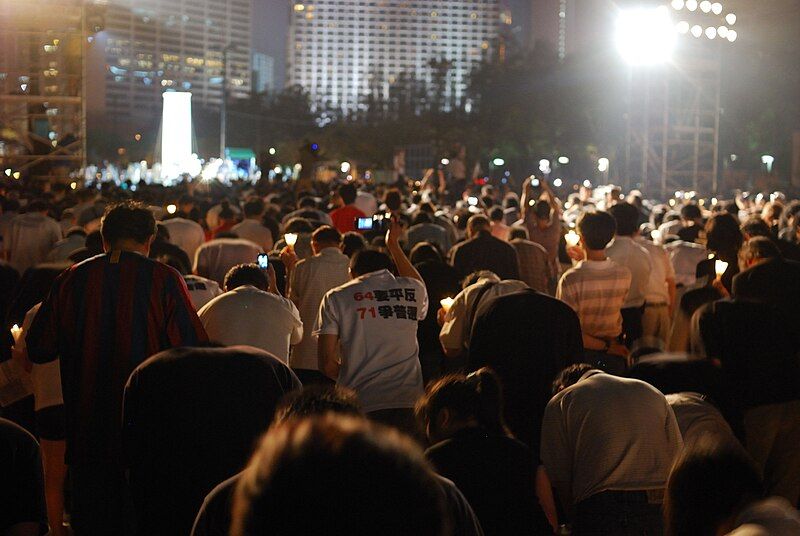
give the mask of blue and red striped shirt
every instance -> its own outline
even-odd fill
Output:
[[[123,393],[129,374],[147,358],[165,349],[207,342],[207,336],[193,308],[183,278],[172,268],[134,252],[111,252],[91,258],[64,271],[57,279],[36,317],[26,338],[29,357],[35,364],[61,359],[61,380],[65,405],[67,440],[67,460],[71,463],[118,460],[121,453],[121,421]]]

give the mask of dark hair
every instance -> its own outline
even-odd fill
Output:
[[[500,278],[493,272],[489,270],[477,270],[472,272],[463,278],[460,283],[462,290],[476,283],[481,279],[487,278],[496,281],[500,281]]]
[[[713,215],[707,223],[705,228],[707,237],[707,247],[710,251],[717,252],[736,253],[740,248],[743,241],[743,237],[736,217],[728,213],[719,213]]]
[[[596,368],[592,366],[584,363],[569,365],[559,373],[554,380],[552,388],[553,394],[555,394],[577,383],[584,374],[589,371]]]
[[[702,212],[700,208],[697,204],[693,203],[685,203],[680,209],[680,215],[682,219],[687,220],[696,220],[702,218]]]
[[[65,236],[68,237],[75,235],[80,235],[84,237],[88,236],[87,235],[86,231],[81,227],[75,226],[74,227],[70,227],[67,231]]]
[[[244,204],[243,209],[244,214],[247,218],[260,216],[264,213],[265,209],[265,205],[264,201],[260,198],[256,197],[252,197]]]
[[[300,198],[297,204],[298,208],[308,208],[317,209],[317,203],[313,196],[308,195]]]
[[[389,256],[382,252],[370,249],[364,249],[355,253],[350,262],[350,270],[353,275],[357,277],[370,273],[382,270],[392,270],[394,266]]]
[[[620,202],[610,207],[608,211],[614,219],[616,224],[616,234],[620,236],[631,236],[638,230],[639,210],[633,205],[626,202]]]
[[[672,469],[668,479],[664,503],[665,533],[670,536],[714,535],[724,521],[734,516],[746,505],[763,497],[764,491],[758,471],[741,447],[721,442],[705,436],[686,448],[679,456]]]
[[[402,204],[402,196],[399,190],[394,187],[386,192],[384,198],[384,202],[390,211],[397,211],[401,208]]]
[[[504,212],[503,208],[499,206],[494,206],[496,207],[492,207],[489,213],[490,220],[495,221],[502,221],[504,218]]]
[[[225,219],[229,220],[234,218],[235,214],[228,200],[221,200],[220,205],[221,209],[219,213],[219,219]]]
[[[430,383],[427,387],[426,393],[416,404],[416,414],[423,427],[429,429],[436,426],[436,419],[440,412],[447,409],[454,419],[462,421],[473,419],[481,426],[491,433],[497,435],[510,435],[503,420],[503,395],[499,378],[490,368],[484,367],[468,375],[460,374],[452,374]]]
[[[482,230],[489,230],[490,226],[490,221],[485,215],[481,214],[475,214],[469,218],[467,225],[472,232],[476,232]]]
[[[90,254],[93,255],[98,254],[103,252],[103,239],[100,231],[95,230],[86,235],[85,242],[85,247]]]
[[[687,242],[696,242],[700,235],[702,228],[700,225],[690,225],[679,228],[676,235],[680,240]]]
[[[364,419],[328,414],[304,419],[292,419],[273,425],[265,435],[247,467],[241,474],[234,497],[231,532],[232,536],[252,536],[264,534],[295,536],[310,534],[362,534],[441,536],[449,533],[450,526],[440,487],[420,448],[409,438],[394,430],[371,423]],[[315,505],[314,515],[308,515],[307,504]]]
[[[166,241],[170,241],[170,235],[169,230],[166,225],[160,222],[157,222],[156,227],[156,238],[160,240]]]
[[[294,217],[287,221],[284,227],[284,233],[295,233],[300,234],[313,232],[314,228],[313,226],[307,219],[299,217]]]
[[[414,217],[412,221],[412,225],[429,224],[433,223],[433,218],[431,214],[427,212],[420,210]]]
[[[353,257],[357,252],[366,248],[367,244],[365,239],[360,233],[354,232],[347,232],[342,237],[342,252],[349,257]]]
[[[151,211],[142,204],[137,202],[127,201],[107,207],[101,221],[100,231],[103,241],[113,246],[120,241],[128,239],[144,245],[148,240],[156,234],[156,221]]]
[[[757,236],[745,242],[739,254],[741,258],[745,260],[768,259],[782,258],[781,252],[776,244],[771,239],[764,236]]]
[[[327,225],[323,225],[315,230],[312,234],[312,240],[320,244],[334,244],[339,245],[342,241],[342,234],[336,229]]]
[[[614,237],[616,230],[616,224],[615,220],[609,213],[601,211],[595,212],[585,212],[580,215],[577,221],[577,228],[579,233],[582,237],[588,249],[593,250],[604,250],[608,244]]]
[[[269,282],[266,273],[256,264],[253,263],[249,264],[240,264],[233,267],[228,271],[224,279],[224,287],[226,291],[230,291],[242,286],[251,285],[261,290],[266,291],[269,287]]]
[[[511,226],[509,233],[509,240],[520,239],[525,240],[529,240],[529,235],[528,231],[525,227],[519,226]]]
[[[548,200],[541,199],[536,201],[533,207],[536,217],[541,220],[550,220],[552,217],[552,207]]]
[[[182,205],[193,204],[195,203],[195,199],[190,195],[186,194],[184,194],[180,196],[178,201],[178,205]]]
[[[770,228],[764,220],[757,216],[754,216],[747,219],[741,226],[741,232],[746,235],[752,238],[755,237],[766,237],[770,236]]]
[[[409,255],[410,262],[415,265],[427,261],[437,262],[442,263],[443,259],[441,254],[437,247],[433,244],[428,242],[421,242],[414,245]]]
[[[277,405],[273,422],[279,423],[291,418],[298,418],[324,414],[329,412],[344,415],[358,416],[362,414],[361,407],[355,392],[342,386],[312,385],[287,393]]]
[[[27,213],[40,212],[48,211],[50,207],[46,201],[39,199],[35,199],[28,204],[25,208]]]
[[[357,191],[354,185],[349,183],[341,185],[338,189],[338,194],[342,199],[345,205],[350,205],[354,203],[357,197]]]

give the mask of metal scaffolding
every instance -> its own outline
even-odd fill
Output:
[[[718,188],[721,62],[718,48],[702,42],[702,46],[687,46],[672,63],[662,66],[629,70],[627,134],[625,146],[626,176],[629,188],[641,182],[645,189],[665,195],[676,190],[716,193]]]
[[[85,61],[88,34],[86,8],[81,0],[0,0],[0,170],[8,169],[34,179],[65,178],[69,172],[86,166]]]

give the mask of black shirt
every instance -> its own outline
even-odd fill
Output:
[[[493,236],[487,231],[481,231],[478,236],[454,246],[450,253],[450,259],[460,278],[465,277],[476,270],[490,270],[502,279],[519,279],[519,270],[517,253],[513,246],[508,243]]]
[[[46,534],[48,526],[44,490],[42,463],[38,444],[32,435],[19,426],[5,419],[0,418],[0,533],[5,534],[8,529],[20,523],[38,523],[40,527],[40,534]]]
[[[452,437],[433,446],[427,450],[426,455],[440,474],[454,482],[458,488],[466,497],[475,512],[486,535],[510,535],[553,534],[539,503],[535,491],[535,479],[536,467],[529,449],[522,443],[512,438],[491,435],[483,428],[475,427],[461,430]]]
[[[778,259],[773,259],[755,265],[733,277],[732,295],[738,299],[768,303],[778,307],[797,327],[800,322],[800,270],[800,263]]]
[[[215,485],[240,471],[246,464],[257,439],[269,427],[277,403],[285,393],[300,387],[300,382],[288,367],[271,354],[251,347],[239,346],[227,348],[185,348],[166,350],[145,361],[131,375],[125,390],[124,417],[124,442],[130,469],[131,490],[137,512],[137,524],[142,534],[187,534],[205,496]]]
[[[558,373],[568,365],[580,362],[583,357],[582,333],[577,315],[568,305],[554,298],[532,290],[524,290],[486,300],[478,309],[470,342],[469,369],[474,370],[487,365],[497,372],[503,385],[506,422],[513,434],[538,456],[542,415],[552,393],[552,383]]]

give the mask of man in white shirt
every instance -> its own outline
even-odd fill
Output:
[[[339,385],[353,389],[358,396],[364,410],[372,419],[394,426],[412,434],[416,433],[413,409],[417,400],[424,392],[417,339],[418,320],[424,320],[428,310],[428,296],[422,279],[399,245],[402,228],[394,219],[386,240],[388,249],[399,276],[391,274],[392,262],[386,254],[377,251],[365,250],[358,252],[351,261],[350,270],[353,280],[328,292],[322,301],[314,334],[318,336],[318,357],[320,370]]]
[[[658,339],[665,343],[669,340],[673,308],[675,303],[676,290],[675,273],[669,258],[664,247],[646,239],[637,234],[635,242],[649,252],[652,263],[650,275],[645,296],[645,306],[642,318],[643,336]]]
[[[326,225],[319,228],[312,234],[311,245],[314,255],[304,260],[299,260],[293,249],[286,246],[280,255],[288,272],[287,278],[289,282],[288,296],[298,307],[302,322],[309,328],[315,324],[322,300],[327,292],[350,281],[349,268],[350,259],[340,251],[342,236],[335,228]],[[317,340],[311,333],[312,329],[306,329],[302,341],[293,348],[289,363],[303,384],[320,383],[327,383],[331,381],[318,371]]]
[[[195,275],[183,275],[186,284],[190,299],[196,311],[198,311],[210,301],[223,293],[222,289],[217,282]]]
[[[265,204],[260,198],[254,197],[246,202],[243,207],[245,219],[230,230],[240,238],[249,240],[259,246],[264,252],[268,252],[272,250],[275,238],[270,230],[262,224],[262,220],[265,209]]]
[[[181,248],[189,257],[189,259],[194,259],[197,250],[205,241],[205,233],[201,225],[194,221],[180,217],[163,220],[161,223],[167,230],[169,234],[169,241],[173,244]]]
[[[30,203],[25,213],[14,217],[11,222],[9,234],[9,260],[12,265],[21,275],[29,268],[45,261],[49,252],[62,237],[61,228],[58,222],[47,215],[48,209],[47,205],[42,201],[37,200]]]
[[[218,238],[203,244],[197,249],[194,259],[193,273],[208,278],[223,284],[226,275],[231,268],[237,265],[256,262],[259,254],[263,252],[256,244],[248,240],[236,238]]]
[[[291,301],[281,296],[276,286],[274,270],[270,267],[266,272],[255,264],[242,264],[231,269],[225,277],[225,293],[215,298],[199,310],[198,315],[211,341],[220,343],[226,346],[249,345],[269,352],[288,364],[290,345],[299,343],[303,334],[303,325],[298,310]]]
[[[630,347],[643,336],[642,319],[646,295],[650,278],[652,261],[648,252],[634,241],[634,236],[638,230],[639,211],[635,206],[626,202],[621,202],[610,207],[608,211],[614,218],[616,223],[615,237],[611,244],[606,248],[606,256],[620,266],[628,268],[631,274],[631,284],[621,310],[626,345]]]

